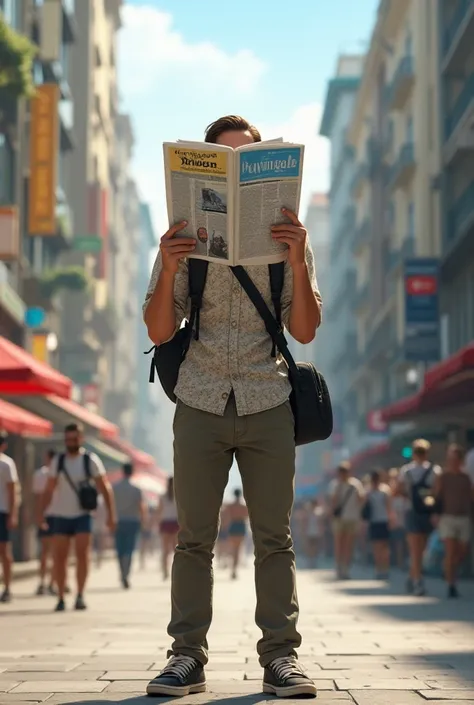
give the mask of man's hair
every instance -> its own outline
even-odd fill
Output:
[[[415,439],[412,444],[412,452],[415,454],[426,454],[430,451],[431,446],[430,442],[425,439]]]
[[[54,459],[56,455],[56,451],[53,449],[48,449],[46,455],[49,460],[53,460]]]
[[[228,131],[250,132],[254,142],[259,142],[263,140],[258,129],[244,118],[236,115],[228,115],[220,118],[208,125],[205,131],[205,142],[216,144],[220,136],[224,133]]]
[[[466,456],[466,449],[462,446],[459,444],[453,443],[448,446],[448,451],[450,451],[456,455],[459,461],[464,461]]]
[[[371,471],[370,476],[372,483],[376,484],[380,482],[381,478],[381,474],[379,470],[377,469],[375,469]]]
[[[7,432],[2,430],[1,432],[0,430],[0,446],[1,446],[5,445],[8,441],[8,434]]]
[[[338,472],[343,473],[349,473],[351,469],[351,465],[350,465],[349,461],[344,461],[339,464],[339,465],[337,469]]]
[[[240,488],[236,488],[235,490],[234,488],[234,495],[236,499],[240,499],[242,495],[242,490]]]
[[[133,475],[134,467],[133,469],[133,464],[131,462],[127,462],[123,464],[123,472],[126,477],[130,477]]]
[[[81,434],[84,432],[84,428],[82,424],[80,423],[75,422],[71,422],[65,426],[64,432],[67,433],[72,432],[76,432]]]

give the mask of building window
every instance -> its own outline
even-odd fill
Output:
[[[17,28],[18,15],[18,11],[17,2],[14,0],[0,0],[0,8],[7,23],[13,27]]]

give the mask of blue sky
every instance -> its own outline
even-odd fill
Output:
[[[123,109],[131,114],[136,134],[134,172],[142,197],[151,204],[158,237],[167,228],[162,161],[162,142],[183,139],[201,140],[207,124],[223,114],[232,113],[242,114],[259,127],[266,139],[281,137],[306,145],[301,215],[304,219],[305,204],[311,191],[328,189],[329,148],[326,140],[317,136],[327,82],[334,74],[338,53],[363,53],[367,45],[379,0],[239,0],[237,8],[231,0],[128,0],[123,11],[124,26],[119,37],[119,81]],[[170,403],[164,407],[159,430],[163,446],[159,461],[169,472],[172,466],[171,421],[174,407]],[[229,487],[233,487],[239,479],[233,467]]]
[[[328,79],[333,75],[339,52],[362,52],[367,45],[378,4],[378,0],[260,0],[239,0],[238,6],[222,0],[128,0],[123,12],[124,26],[120,36],[119,73],[123,109],[132,114],[137,138],[135,172],[143,195],[152,205],[156,226],[160,231],[166,224],[162,176],[161,143],[166,140],[183,139],[201,139],[206,125],[218,116],[230,112],[243,114],[260,127],[267,138],[282,136],[293,141],[303,141],[308,145],[302,208],[310,191],[327,189],[328,149],[325,141],[317,137],[321,109]]]

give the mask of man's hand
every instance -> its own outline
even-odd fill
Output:
[[[160,243],[160,249],[162,257],[162,262],[163,270],[174,275],[178,270],[179,262],[194,250],[196,245],[196,240],[185,237],[175,237],[177,233],[184,229],[187,224],[186,220],[172,226],[163,236]]]
[[[115,533],[117,526],[117,522],[114,516],[113,516],[109,514],[107,518],[107,527],[111,533]]]
[[[288,257],[288,261],[292,267],[304,264],[305,260],[306,241],[307,237],[307,231],[301,223],[295,213],[282,207],[282,213],[290,219],[291,223],[287,224],[274,225],[271,229],[272,237],[277,241],[282,242],[287,244],[289,248]]]
[[[10,530],[17,528],[18,524],[18,515],[15,513],[10,513],[8,517],[7,524],[7,528]]]

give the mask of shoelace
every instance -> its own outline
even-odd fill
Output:
[[[280,657],[271,662],[270,667],[274,672],[277,678],[282,681],[285,681],[294,676],[305,676],[305,672],[296,659],[287,657]]]
[[[178,655],[172,657],[164,669],[160,672],[160,676],[166,675],[177,677],[180,681],[184,681],[187,677],[194,669],[196,666],[196,660],[191,657],[182,655]]]

